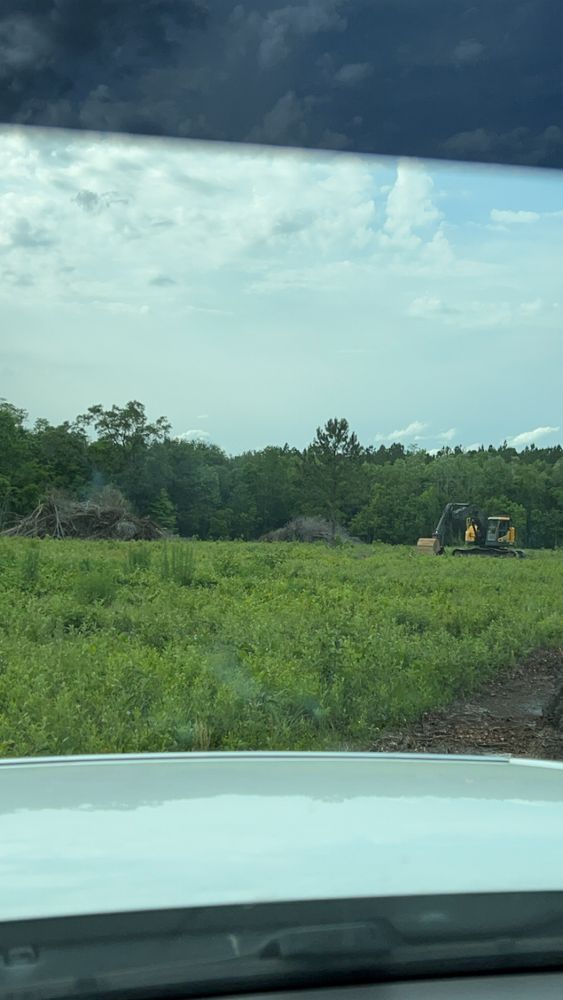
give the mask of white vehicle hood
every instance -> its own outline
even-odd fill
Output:
[[[563,766],[522,760],[365,754],[183,754],[0,761],[0,920],[238,903],[449,893],[563,890]]]

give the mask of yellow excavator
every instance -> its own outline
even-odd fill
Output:
[[[442,555],[445,551],[445,543],[448,530],[465,519],[465,546],[452,548],[452,556],[478,556],[523,558],[525,554],[522,550],[515,548],[516,532],[509,515],[485,516],[473,503],[447,503],[431,538],[418,538],[417,549],[423,553],[433,555]]]

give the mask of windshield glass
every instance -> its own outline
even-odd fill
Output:
[[[4,756],[215,749],[461,749],[559,756],[557,730],[541,730],[522,691],[521,728],[507,735],[500,725],[471,731],[462,703],[456,728],[417,729],[417,719],[482,685],[535,650],[542,650],[534,683],[544,714],[554,688],[562,631],[563,454],[560,441],[563,181],[559,175],[481,167],[12,128],[0,134],[3,353],[0,422],[1,695],[0,750]],[[500,543],[492,518],[503,515],[515,529]],[[437,554],[505,556],[501,559],[433,560]],[[478,528],[465,537],[468,516]]]
[[[562,6],[551,0],[444,0],[215,0],[3,0],[0,19],[0,999],[187,995],[560,966],[563,733],[563,343]]]

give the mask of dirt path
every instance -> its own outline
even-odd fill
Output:
[[[383,735],[371,748],[376,751],[489,754],[506,754],[540,759],[563,760],[563,648],[536,652],[511,671],[472,695],[470,699],[454,702],[445,710],[427,713],[417,722],[406,726],[403,730]]]

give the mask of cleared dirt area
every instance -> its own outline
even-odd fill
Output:
[[[371,747],[375,751],[482,754],[501,754],[547,760],[563,760],[563,648],[537,651],[512,670],[472,695],[470,699],[457,701],[439,712],[428,712],[418,721],[407,726],[403,730],[386,733]]]

